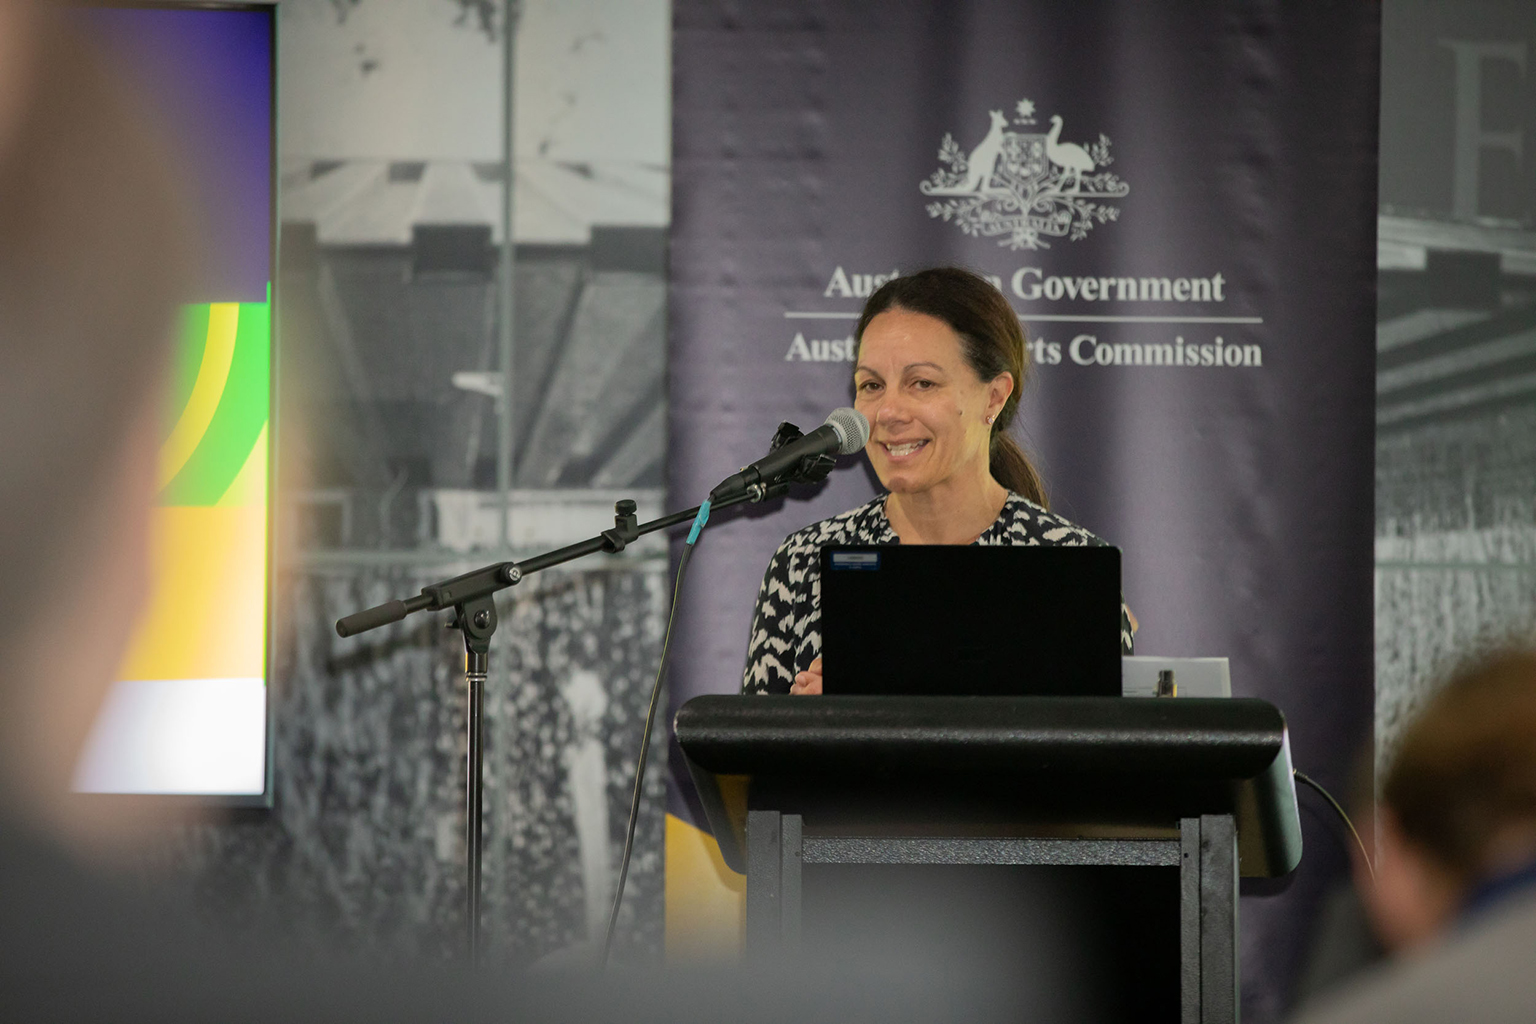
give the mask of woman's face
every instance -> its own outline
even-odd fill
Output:
[[[872,318],[862,337],[854,378],[856,408],[868,418],[872,428],[866,451],[883,485],[893,493],[919,493],[950,481],[988,475],[991,428],[986,419],[1000,412],[1014,384],[1006,372],[990,382],[980,380],[965,359],[960,338],[945,322],[930,316],[894,308]]]

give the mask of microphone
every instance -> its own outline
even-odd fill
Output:
[[[870,427],[864,415],[853,408],[843,407],[833,411],[822,426],[778,448],[723,481],[710,494],[711,503],[716,504],[752,493],[754,488],[764,490],[798,469],[804,460],[833,455],[851,455],[863,449],[869,439]]]

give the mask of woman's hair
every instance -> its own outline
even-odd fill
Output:
[[[1455,674],[1431,700],[1406,731],[1383,787],[1384,802],[1395,814],[1404,836],[1468,884],[1476,881],[1485,871],[1493,842],[1509,828],[1536,828],[1536,651],[1506,650],[1487,656]]]
[[[989,472],[1000,484],[1043,507],[1049,507],[1042,480],[1017,441],[1007,433],[1016,416],[1028,369],[1028,348],[1019,318],[1001,292],[981,276],[962,268],[940,267],[894,278],[875,291],[865,303],[854,337],[859,340],[876,315],[896,308],[933,317],[943,322],[959,336],[967,363],[982,381],[988,382],[1007,371],[1013,378],[1013,389],[992,425]]]

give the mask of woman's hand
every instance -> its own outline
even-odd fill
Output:
[[[823,676],[822,671],[822,659],[819,655],[811,663],[808,670],[797,674],[789,692],[794,695],[820,695],[822,691]]]

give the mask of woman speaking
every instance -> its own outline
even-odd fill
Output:
[[[1040,478],[1008,430],[1016,415],[1028,365],[1025,339],[1017,316],[1001,292],[980,276],[959,268],[935,268],[889,281],[869,297],[856,328],[855,405],[872,427],[865,452],[887,493],[866,504],[792,533],[774,554],[757,597],[743,681],[743,693],[819,694],[822,689],[820,618],[820,548],[830,545],[944,544],[957,545],[1103,545],[1098,536],[1050,512]],[[1130,654],[1134,627],[1128,610],[1122,608],[1122,651]]]

